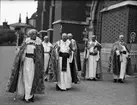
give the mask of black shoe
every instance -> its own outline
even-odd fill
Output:
[[[97,74],[96,77],[98,79],[100,79],[100,74]]]
[[[56,90],[59,91],[60,89],[58,85],[56,83]]]
[[[72,88],[68,88],[65,90],[70,90]]]
[[[25,100],[26,103],[30,103],[30,101],[29,100]]]
[[[22,101],[25,101],[25,94],[22,99]]]
[[[60,89],[60,88],[56,83],[56,90],[59,91],[65,91],[67,90]]]
[[[28,101],[33,102],[34,102],[34,94],[33,97],[28,100]]]
[[[46,77],[45,79],[46,83],[48,80]]]
[[[119,79],[118,82],[123,83],[125,82],[121,79]]]
[[[28,99],[28,100],[25,99],[24,101],[27,103],[28,103],[32,102]]]
[[[92,81],[90,80],[93,80],[89,78],[85,80]]]
[[[74,84],[80,84],[80,80],[76,81],[75,80]]]
[[[101,76],[97,77],[98,80],[102,79],[99,77]]]
[[[96,81],[96,78],[91,79],[94,81]]]
[[[113,82],[116,83],[117,81],[117,79],[114,79]]]

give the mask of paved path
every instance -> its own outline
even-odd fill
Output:
[[[131,78],[130,80],[129,78],[125,84],[113,83],[109,80],[99,81],[95,82],[91,81],[82,81],[81,84],[77,85],[73,85],[73,87],[71,90],[63,92],[57,91],[55,89],[55,84],[53,83],[46,83],[46,93],[43,95],[37,95],[35,98],[35,103],[33,104],[31,103],[30,105],[136,105],[135,102],[135,91],[133,79]],[[19,100],[13,101],[13,94],[7,93],[4,92],[5,89],[4,86],[5,85],[7,81],[4,81],[4,85],[0,86],[0,91],[1,89],[0,96],[0,105],[24,105],[24,102],[21,101],[19,97],[18,99]]]
[[[135,85],[135,78],[130,77],[126,79],[126,83],[122,84],[118,83],[114,83],[112,82],[112,78],[110,74],[104,73],[103,77],[103,81],[84,81],[82,80],[81,84],[75,85],[73,83],[73,87],[71,90],[63,92],[57,91],[55,89],[55,83],[50,83],[46,82],[46,88],[45,92],[47,92],[43,95],[37,95],[35,98],[35,103],[28,103],[31,105],[137,105],[135,101],[135,92],[137,92],[137,88],[135,91],[135,87],[137,87],[137,85]],[[19,97],[19,99],[15,101],[13,99],[14,95],[10,93],[6,93],[5,91],[5,87],[7,83],[8,78],[10,74],[10,70],[15,54],[11,53],[10,55],[9,52],[14,52],[14,50],[13,49],[9,50],[5,50],[5,48],[2,52],[0,49],[0,105],[24,105],[27,103],[22,102]]]

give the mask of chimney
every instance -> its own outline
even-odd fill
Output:
[[[8,29],[9,27],[8,23],[7,22],[3,22],[3,29]]]
[[[26,18],[26,24],[29,24],[28,13],[27,11]]]
[[[19,23],[21,23],[21,12],[19,15]]]

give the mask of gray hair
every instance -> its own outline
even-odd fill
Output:
[[[62,37],[65,36],[67,36],[67,33],[62,33]]]
[[[44,39],[49,38],[49,36],[44,36]]]
[[[73,36],[72,33],[68,33],[68,36]]]
[[[28,36],[32,35],[33,33],[37,33],[39,32],[35,29],[30,29],[27,33]]]
[[[124,35],[119,35],[119,38],[124,37]]]
[[[92,35],[91,37],[95,37],[96,39],[96,35]]]

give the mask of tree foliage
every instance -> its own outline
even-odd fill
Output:
[[[0,45],[15,45],[16,43],[17,37],[14,30],[0,30]],[[22,43],[24,34],[21,32],[19,32],[19,45]]]

